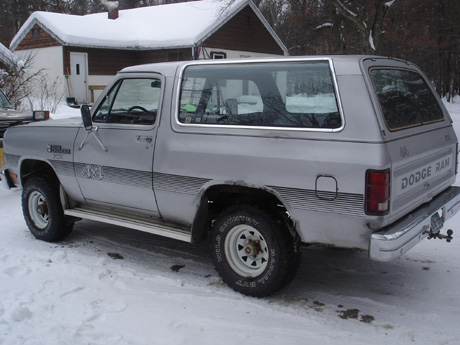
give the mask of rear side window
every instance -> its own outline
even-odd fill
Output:
[[[189,66],[183,71],[180,94],[178,121],[184,124],[246,126],[301,128],[334,129],[342,127],[342,120],[340,115],[329,61],[303,61],[296,62],[229,64],[203,65]]]
[[[389,130],[394,131],[423,125],[444,120],[444,116],[432,92],[421,76],[417,73],[409,70],[393,69],[385,69],[380,68],[369,71],[374,88],[379,100],[384,119]]]

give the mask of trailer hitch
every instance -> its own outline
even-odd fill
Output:
[[[453,230],[450,229],[446,231],[447,235],[444,235],[438,232],[439,233],[433,233],[431,230],[429,235],[427,238],[427,239],[438,238],[436,239],[447,240],[445,241],[449,243],[453,238]]]

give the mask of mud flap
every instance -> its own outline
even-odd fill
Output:
[[[0,139],[0,171],[6,168],[6,166],[4,158],[3,141],[3,139]]]

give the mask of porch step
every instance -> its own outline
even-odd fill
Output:
[[[159,222],[151,217],[145,215],[133,214],[117,210],[101,208],[76,207],[76,208],[63,210],[65,215],[85,219],[92,220],[129,228],[149,233],[179,240],[191,243],[191,231],[168,223]]]

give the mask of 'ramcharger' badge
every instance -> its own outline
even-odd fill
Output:
[[[66,148],[62,148],[62,146],[60,145],[47,145],[47,151],[48,153],[61,154],[71,154],[71,150]]]

